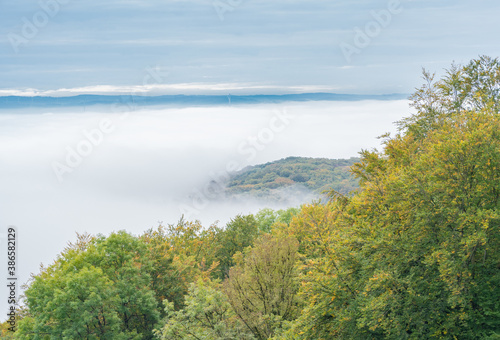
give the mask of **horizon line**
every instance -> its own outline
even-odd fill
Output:
[[[340,101],[352,101],[375,100],[379,101],[398,100],[403,100],[408,99],[409,94],[397,93],[372,95],[362,94],[345,94],[335,93],[317,92],[312,93],[270,94],[250,94],[246,95],[236,94],[170,94],[160,95],[128,94],[115,94],[111,95],[107,94],[80,94],[72,96],[0,96],[0,109],[33,108],[81,107],[102,105],[143,106],[166,105],[197,106],[265,104],[274,104],[286,102]]]

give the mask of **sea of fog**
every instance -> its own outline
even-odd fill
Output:
[[[137,235],[161,223],[175,223],[184,213],[190,220],[198,219],[206,226],[217,221],[222,225],[238,213],[254,213],[267,204],[255,201],[237,203],[212,199],[205,186],[208,182],[221,180],[230,171],[291,156],[338,158],[356,157],[361,149],[380,148],[380,141],[376,137],[396,130],[394,123],[409,114],[408,101],[313,102],[257,105],[171,108],[149,107],[114,110],[88,107],[84,108],[21,110],[0,110],[0,241],[4,255],[7,226],[14,225],[18,231],[18,283],[26,282],[31,272],[38,272],[39,263],[50,264],[70,240],[75,240],[75,232],[106,233],[123,229]],[[6,277],[6,258],[0,259],[0,277]],[[3,298],[0,302],[0,313],[8,307]]]

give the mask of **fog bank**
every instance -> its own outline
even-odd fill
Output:
[[[19,233],[19,281],[26,282],[30,272],[37,271],[39,263],[49,264],[70,240],[74,240],[75,232],[106,233],[122,229],[138,234],[161,223],[175,223],[183,213],[208,225],[218,220],[223,224],[238,213],[256,212],[270,202],[210,200],[210,194],[202,194],[208,182],[225,177],[229,171],[290,156],[339,158],[354,157],[361,150],[380,146],[377,136],[395,129],[394,122],[409,114],[408,101],[363,101],[359,102],[319,102],[267,105],[184,108],[146,108],[128,112],[100,112],[90,107],[62,112],[43,111],[34,113],[0,111],[0,224],[2,234],[10,224],[16,226]],[[277,202],[272,208],[285,208]],[[4,260],[0,269],[6,272]]]

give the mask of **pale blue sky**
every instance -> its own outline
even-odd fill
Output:
[[[500,56],[499,26],[500,2],[493,0],[426,0],[400,1],[397,12],[392,14],[385,25],[377,24],[372,12],[388,11],[392,0],[327,1],[323,0],[276,0],[272,1],[256,0],[111,0],[62,0],[54,7],[55,0],[0,2],[0,95],[25,93],[66,94],[52,91],[63,88],[72,89],[71,93],[100,93],[106,84],[105,92],[125,92],[142,87],[149,67],[157,67],[162,76],[156,80],[149,78],[147,91],[153,93],[211,93],[213,89],[235,93],[326,92],[373,94],[390,93],[410,93],[420,82],[421,66],[439,72],[453,61],[463,63],[481,54]],[[355,45],[356,27],[365,33],[367,23],[375,32],[366,45]],[[355,47],[359,53],[353,53],[348,61],[340,47],[342,43]],[[227,9],[221,21],[214,4]],[[37,33],[27,29],[30,24],[37,26]],[[40,4],[47,4],[48,10],[43,10]]]

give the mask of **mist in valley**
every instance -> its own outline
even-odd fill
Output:
[[[223,184],[230,173],[251,165],[264,163],[291,156],[335,158],[354,158],[361,149],[380,147],[380,141],[376,137],[396,129],[394,122],[409,115],[408,101],[324,102],[291,103],[266,105],[194,107],[176,108],[146,107],[128,111],[88,107],[63,110],[0,111],[0,224],[17,226],[19,242],[19,280],[25,282],[31,272],[37,272],[39,263],[50,264],[67,243],[75,239],[75,232],[106,233],[123,229],[134,234],[139,234],[150,228],[177,222],[183,214],[189,220],[199,220],[206,226],[215,223],[222,225],[238,214],[254,213],[265,207],[277,209],[295,206],[313,199],[314,195],[306,190],[284,189],[277,198],[224,197]]]

